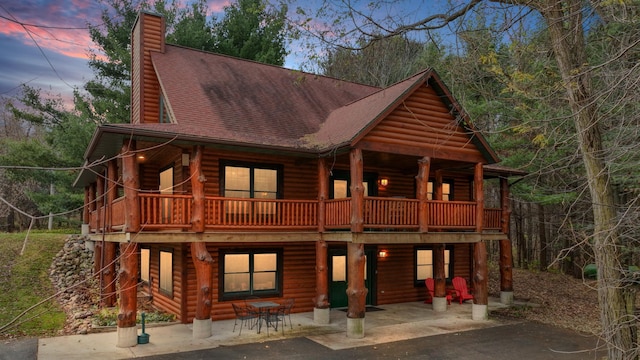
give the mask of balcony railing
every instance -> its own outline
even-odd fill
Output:
[[[227,198],[223,197],[206,197],[204,216],[205,230],[249,230],[314,231],[318,229],[320,215],[324,216],[325,228],[331,230],[348,230],[351,225],[351,198],[326,200],[324,206],[324,214],[319,214],[319,202],[314,200],[252,199]],[[190,195],[139,193],[140,223],[142,230],[187,230],[191,228],[192,203],[194,198]],[[372,197],[365,197],[363,213],[364,229],[385,231],[406,230],[417,230],[419,226],[419,201],[415,199]],[[427,201],[428,229],[441,230],[475,230],[477,208],[475,202],[455,201]],[[121,197],[111,205],[111,229],[121,229],[125,222],[125,203]],[[489,230],[501,230],[502,209],[484,209],[483,228]],[[101,211],[91,211],[89,224],[94,229],[103,222],[98,217]]]

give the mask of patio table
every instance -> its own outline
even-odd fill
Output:
[[[257,332],[260,334],[262,323],[263,318],[267,327],[267,332],[268,334],[269,317],[271,309],[280,307],[280,304],[270,301],[258,301],[254,302],[247,303],[251,306],[258,310],[258,323]]]

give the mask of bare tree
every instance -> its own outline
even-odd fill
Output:
[[[593,229],[590,236],[598,272],[598,293],[603,334],[608,346],[609,359],[638,359],[638,348],[635,312],[635,289],[627,271],[629,263],[628,245],[622,238],[624,221],[618,216],[633,213],[617,206],[608,150],[603,145],[603,127],[611,122],[611,113],[599,109],[599,101],[604,96],[595,90],[593,82],[594,70],[604,65],[589,65],[585,34],[587,24],[592,25],[598,21],[618,21],[620,17],[637,18],[638,6],[628,2],[565,0],[488,0],[501,10],[507,27],[532,13],[537,14],[546,24],[552,52],[556,62],[571,115],[586,177],[593,218]],[[442,12],[426,15],[420,20],[405,14],[407,20],[394,13],[392,6],[399,8],[397,1],[386,2],[378,1],[368,6],[359,6],[356,1],[326,1],[321,14],[326,16],[328,11],[334,11],[330,16],[334,24],[324,27],[319,27],[311,21],[299,23],[301,28],[316,34],[319,39],[333,43],[343,43],[345,47],[358,47],[353,40],[362,35],[376,39],[455,26],[454,20],[463,18],[482,0],[471,0],[456,7],[429,7],[423,3],[419,5],[423,13],[440,8]],[[628,37],[628,41],[614,53],[608,54],[608,61],[619,58],[638,45],[640,38],[635,33]],[[631,73],[638,74],[637,66],[632,66],[626,77],[627,83]],[[585,17],[595,12],[601,16],[587,20]],[[625,78],[619,78],[615,81],[620,86],[624,86]],[[385,9],[389,15],[385,17],[379,15]],[[631,77],[637,87],[637,75]],[[313,32],[314,27],[325,30]]]

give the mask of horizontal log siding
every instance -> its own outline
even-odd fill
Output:
[[[174,291],[172,299],[158,292],[158,265],[160,246],[152,244],[150,267],[151,287],[154,305],[160,309],[177,315],[179,321],[186,323],[192,322],[195,316],[196,300],[196,277],[194,265],[191,259],[190,246],[186,245],[183,252],[179,245],[174,246]],[[377,304],[380,305],[424,300],[426,296],[424,287],[415,287],[414,280],[415,262],[414,255],[414,245],[386,245],[382,247],[388,250],[389,257],[377,260]],[[303,243],[271,243],[267,244],[251,244],[251,247],[283,248],[283,262],[284,280],[282,297],[267,298],[263,300],[281,301],[287,298],[294,298],[296,303],[293,312],[308,312],[313,311],[312,299],[315,295],[315,244]],[[208,243],[207,248],[214,260],[212,292],[213,303],[211,315],[212,320],[234,319],[234,314],[230,303],[237,303],[241,300],[219,302],[219,280],[218,265],[220,244],[216,243]],[[453,276],[461,276],[469,282],[471,270],[471,244],[454,244],[453,249]],[[185,269],[180,269],[181,260]],[[242,247],[239,243],[235,248]],[[168,247],[163,245],[163,250]]]
[[[140,120],[141,123],[159,123],[160,86],[151,62],[150,51],[159,51],[163,48],[164,36],[162,25],[162,19],[157,17],[146,16],[144,23],[145,28],[143,32],[145,36],[143,40],[144,51],[142,76],[144,77],[143,84],[144,84],[143,93],[144,98],[141,105],[143,108],[142,116]]]
[[[303,159],[291,157],[277,156],[254,153],[247,153],[224,151],[212,149],[206,149],[204,153],[202,170],[207,180],[205,183],[205,195],[220,196],[220,160],[249,162],[257,164],[274,164],[283,166],[284,182],[283,186],[285,199],[317,199],[317,161],[314,159]]]
[[[424,301],[426,297],[426,289],[423,287],[418,287],[414,284],[415,270],[415,245],[385,245],[378,248],[388,249],[388,256],[383,259],[378,259],[377,264],[377,305],[417,301]],[[460,276],[469,279],[470,270],[469,244],[455,244],[453,247],[453,273],[451,277],[456,276]]]
[[[141,39],[142,33],[140,24],[138,24],[132,33],[132,63],[131,76],[132,74],[131,85],[131,91],[132,95],[131,100],[131,117],[130,122],[134,124],[140,124],[141,84],[141,76],[137,75],[141,73],[142,65],[141,57],[142,53],[141,48]]]
[[[284,273],[283,296],[263,299],[280,302],[284,299],[295,298],[295,306],[292,312],[308,312],[313,311],[313,304],[312,299],[315,295],[315,244],[303,243],[299,244],[285,243],[271,243],[259,245],[252,244],[250,248],[283,248],[283,269]],[[208,243],[207,248],[215,262],[213,273],[213,283],[212,288],[213,302],[211,316],[213,320],[233,319],[235,316],[231,304],[242,302],[241,300],[219,302],[219,276],[218,265],[220,244],[224,248],[224,244],[214,243]],[[188,290],[186,297],[186,323],[191,322],[195,316],[196,298],[196,278],[195,269],[191,258],[190,247],[186,248],[187,275],[186,286]],[[233,248],[242,248],[241,243]]]
[[[415,270],[414,245],[396,245],[380,247],[388,250],[388,256],[383,259],[378,259],[377,264],[378,269],[377,278],[377,304],[380,305],[405,302],[410,302],[422,300],[426,297],[424,288],[419,288],[414,285],[414,274]]]
[[[186,322],[182,311],[183,289],[182,275],[183,253],[181,244],[163,244],[162,246],[156,245],[149,245],[150,251],[150,282],[153,299],[153,305],[162,310],[176,315],[179,322]],[[169,296],[159,291],[159,259],[161,250],[173,250],[173,295]],[[146,244],[140,244],[140,247],[147,247]]]
[[[374,143],[381,143],[427,149],[433,149],[437,146],[438,158],[448,158],[448,153],[455,153],[477,158],[482,156],[476,147],[470,142],[470,138],[465,129],[458,125],[456,120],[431,87],[424,86],[419,89],[382,121],[364,137],[363,141]]]

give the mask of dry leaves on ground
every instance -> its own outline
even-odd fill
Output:
[[[595,280],[577,279],[571,276],[550,272],[531,271],[520,269],[513,269],[514,300],[518,303],[527,302],[533,306],[516,306],[496,312],[495,315],[519,318],[539,322],[592,334],[598,334],[600,330],[598,303]],[[499,297],[499,278],[498,269],[492,269],[491,280],[489,286],[490,295]]]

